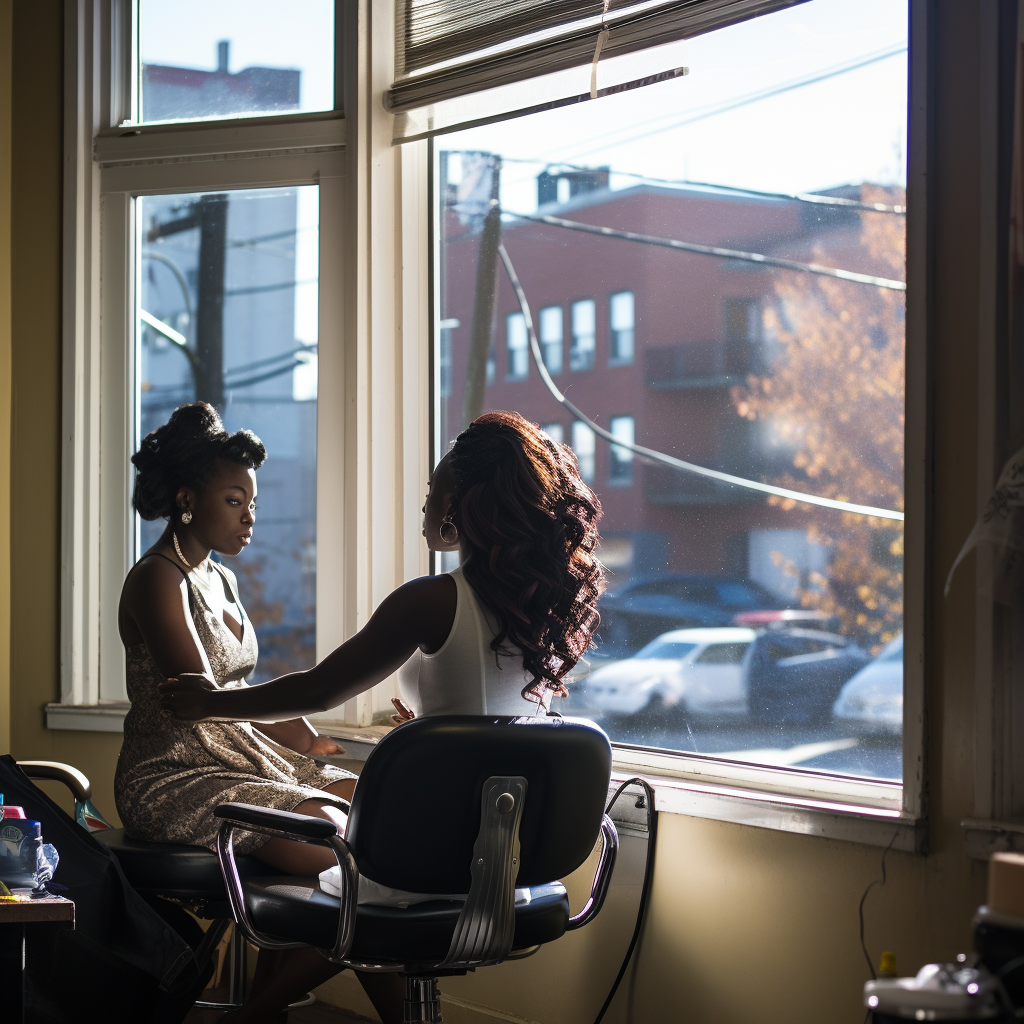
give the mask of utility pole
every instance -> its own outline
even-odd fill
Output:
[[[501,158],[496,155],[489,155],[491,166],[490,194],[488,208],[482,226],[476,271],[474,305],[471,324],[471,339],[463,404],[463,429],[483,412],[486,383],[486,369],[491,347],[491,337],[496,295],[496,274],[499,248],[501,241],[500,184]]]
[[[207,402],[223,413],[224,389],[223,334],[227,214],[228,197],[223,194],[201,196],[184,216],[163,224],[155,224],[146,236],[149,242],[188,230],[198,229],[200,233],[199,245],[194,359],[190,358],[195,386],[195,400]]]

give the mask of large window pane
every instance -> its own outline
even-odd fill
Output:
[[[502,213],[501,238],[524,288],[545,349],[555,340],[554,310],[565,309],[568,350],[564,388],[573,403],[615,436],[702,467],[814,496],[897,511],[903,508],[905,174],[907,5],[903,0],[813,0],[687,41],[688,78],[438,139],[439,316],[468,324],[479,301],[482,220],[467,197],[490,194],[494,175]],[[644,459],[609,444],[559,406],[537,373],[516,386],[489,376],[480,409],[466,407],[471,332],[452,334],[450,394],[436,405],[443,451],[468,416],[485,409],[516,409],[552,433],[559,422],[604,505],[601,556],[610,571],[610,590],[601,600],[600,646],[561,711],[592,716],[619,742],[887,779],[901,779],[903,522],[793,501]],[[516,295],[496,263],[495,333],[520,312]],[[855,278],[818,273],[814,266],[852,272]],[[698,252],[665,245],[668,239],[705,248]]]
[[[315,663],[316,525],[316,443],[318,308],[318,188],[304,187],[140,197],[136,202],[138,307],[137,387],[137,439],[164,422],[176,406],[202,398],[217,407],[228,430],[250,428],[262,438],[269,457],[258,475],[258,510],[253,542],[239,556],[225,560],[239,579],[242,600],[259,640],[258,682]],[[136,558],[157,540],[165,522],[139,522]]]
[[[302,0],[301,5],[268,0],[139,0],[139,120],[143,122],[188,120],[325,110],[334,108],[334,0]]]

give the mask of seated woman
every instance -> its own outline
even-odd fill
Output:
[[[574,453],[516,413],[501,412],[481,415],[458,437],[429,480],[423,534],[432,551],[459,551],[461,566],[451,573],[412,580],[386,598],[359,632],[313,668],[247,688],[226,688],[207,675],[173,678],[160,685],[163,708],[184,722],[279,721],[335,707],[400,670],[398,688],[415,715],[464,714],[526,715],[547,712],[552,696],[565,694],[564,678],[592,643],[598,619],[596,603],[604,585],[603,570],[595,555],[601,511],[598,499],[580,477]],[[393,975],[361,977],[385,1022],[401,1021],[401,990]],[[308,845],[301,848],[305,874],[317,873],[335,864],[330,850]],[[269,994],[249,1000],[245,1020],[271,1020],[274,1009]]]
[[[160,539],[141,557],[124,582],[118,614],[119,630],[126,652],[128,697],[131,701],[115,775],[115,804],[128,835],[142,840],[215,846],[217,829],[213,808],[226,801],[238,801],[330,817],[342,827],[355,776],[338,768],[321,766],[307,755],[341,753],[341,749],[299,717],[254,728],[246,721],[188,724],[172,720],[159,706],[158,684],[173,674],[199,671],[226,688],[243,688],[257,661],[256,638],[242,606],[234,573],[208,557],[212,551],[235,556],[251,541],[255,519],[256,473],[267,457],[263,444],[249,431],[228,434],[214,409],[203,402],[179,407],[166,424],[148,434],[132,461],[137,469],[132,503],[143,519],[167,518],[168,524]],[[240,848],[286,871],[304,864],[293,860],[294,843],[253,834],[240,840]],[[263,968],[261,978],[276,973]]]

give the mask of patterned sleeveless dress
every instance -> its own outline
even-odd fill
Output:
[[[346,801],[323,791],[328,784],[356,776],[340,768],[325,766],[275,743],[248,722],[203,722],[192,724],[176,720],[159,706],[158,684],[164,680],[145,643],[126,648],[127,686],[131,706],[124,720],[124,741],[118,760],[114,783],[116,808],[128,835],[141,840],[202,845],[215,850],[219,820],[213,817],[214,808],[224,802],[242,802],[289,811],[310,797],[332,802],[347,811]],[[185,573],[194,627],[219,687],[242,687],[257,662],[258,648],[253,628],[241,606],[233,573],[214,562],[241,613],[243,633],[241,642],[208,606],[198,585]],[[269,838],[255,833],[236,833],[236,850],[250,854]]]

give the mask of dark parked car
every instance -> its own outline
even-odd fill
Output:
[[[760,585],[744,579],[706,575],[659,574],[636,577],[615,590],[603,595],[598,605],[601,615],[600,637],[608,655],[627,656],[635,653],[659,635],[673,629],[733,625],[738,613],[781,610],[787,606]]]
[[[794,724],[817,722],[827,719],[844,684],[871,660],[870,655],[848,638],[818,630],[789,628],[762,632],[753,642],[747,665],[747,696],[750,716],[764,721]]]

